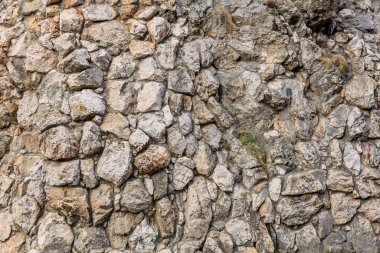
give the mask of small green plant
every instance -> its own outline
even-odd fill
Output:
[[[259,142],[251,133],[247,132],[242,132],[240,135],[240,140],[243,146],[247,151],[248,153],[257,159],[260,164],[264,167],[266,167],[266,153],[264,149],[262,147]]]
[[[320,59],[325,69],[329,69],[337,68],[340,73],[344,75],[347,75],[349,71],[349,67],[347,61],[344,56],[334,53],[330,53]]]

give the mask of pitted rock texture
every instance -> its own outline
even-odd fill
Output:
[[[376,0],[0,0],[0,253],[261,253],[290,252],[379,253],[380,248],[380,1]]]

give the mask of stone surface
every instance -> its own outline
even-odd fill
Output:
[[[150,35],[155,42],[158,43],[160,42],[167,37],[170,32],[170,26],[168,22],[164,18],[160,17],[155,17],[147,23],[147,28]]]
[[[70,159],[77,157],[79,151],[78,146],[79,146],[71,130],[64,126],[57,126],[59,127],[52,128],[46,131],[45,136],[44,144],[43,153],[46,157],[52,160]]]
[[[163,118],[156,114],[151,113],[147,114],[144,114],[140,117],[139,117],[137,126],[143,131],[150,137],[154,140],[157,141],[161,140],[164,136],[166,128],[166,127],[162,119]]]
[[[164,94],[165,88],[163,84],[155,82],[148,82],[143,85],[143,86],[141,91],[138,96],[138,101],[136,109],[137,112],[145,112],[156,111],[160,110],[162,105],[162,101]]]
[[[106,146],[98,162],[96,172],[98,177],[104,180],[112,183],[117,186],[119,186],[125,182],[129,178],[133,171],[132,164],[132,158],[131,149],[128,142],[124,141],[114,141]]]
[[[99,153],[102,149],[103,145],[103,141],[101,139],[101,134],[100,129],[95,123],[90,121],[86,121],[83,126],[82,131],[82,136],[80,142],[80,150],[84,155],[89,156]]]
[[[103,229],[94,227],[89,227],[85,228],[82,228],[77,231],[76,232],[76,239],[73,246],[78,252],[93,252],[102,251],[109,246],[109,243],[105,233]]]
[[[331,209],[332,215],[334,219],[334,223],[340,225],[344,224],[351,220],[354,215],[356,214],[357,210],[360,205],[360,200],[354,199],[348,194],[342,193],[335,193],[331,195]]]
[[[74,93],[70,98],[69,103],[71,111],[71,116],[73,120],[83,120],[87,119],[96,115],[104,115],[106,108],[101,96],[88,89],[85,89],[81,91]]]
[[[88,69],[83,71],[77,74],[75,74],[71,75],[67,81],[67,82],[69,86],[72,90],[93,89],[95,89],[101,87],[103,80],[103,72],[98,68],[90,68]]]
[[[303,194],[321,192],[325,191],[326,187],[326,172],[322,170],[310,170],[303,172],[297,172],[293,174],[289,174],[284,181],[282,195],[299,195]]]
[[[53,186],[59,186],[70,185],[74,186],[79,184],[80,178],[80,164],[79,160],[71,160],[73,161],[61,162],[46,162],[46,164],[44,164],[46,172],[46,181],[48,185]]]
[[[118,137],[122,139],[128,140],[129,136],[130,136],[131,132],[129,129],[129,123],[125,116],[119,113],[113,113],[105,116],[103,120],[102,124],[100,127],[101,131],[104,132],[113,134]]]
[[[169,164],[170,159],[170,155],[166,148],[162,146],[156,145],[150,145],[146,150],[134,158],[134,165],[140,174],[147,174],[156,172],[162,169],[165,169]]]
[[[20,198],[15,198],[12,204],[12,216],[15,223],[16,224],[27,234],[28,234],[34,225],[39,217],[41,211],[39,206],[37,202],[34,198],[26,196],[24,196]]]
[[[106,221],[111,213],[113,209],[113,187],[107,184],[102,184],[97,187],[97,188],[92,190],[90,193],[90,204],[93,211],[92,214],[93,221],[94,225],[99,225]]]
[[[346,88],[345,93],[345,98],[350,104],[355,105],[363,109],[370,109],[374,107],[376,103],[374,95],[374,90],[376,86],[375,81],[371,77],[364,75],[360,76],[354,76],[349,83]]]
[[[121,206],[127,210],[128,211],[134,213],[142,212],[143,211],[148,211],[150,207],[151,209],[152,203],[152,198],[147,191],[142,180],[140,179],[132,179],[134,180],[129,180],[126,184],[122,193],[121,202],[120,201]]]
[[[83,13],[84,19],[94,21],[106,21],[114,19],[117,15],[117,13],[111,6],[102,4],[93,4],[95,5],[90,5],[83,9]]]
[[[193,82],[190,76],[185,68],[179,68],[179,69],[171,71],[168,74],[168,88],[176,92],[192,95],[193,95],[195,90]]]
[[[131,76],[135,69],[135,63],[130,55],[126,54],[121,54],[113,59],[110,66],[109,71],[108,78],[111,79],[116,79],[123,78]]]
[[[220,189],[226,192],[232,192],[234,183],[234,177],[232,173],[224,166],[220,165],[217,165],[214,170],[213,174],[211,176],[213,180],[218,186]]]

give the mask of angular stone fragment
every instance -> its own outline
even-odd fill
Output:
[[[165,91],[165,87],[162,83],[154,82],[148,82],[144,84],[142,89],[138,96],[137,102],[138,101],[136,109],[137,112],[144,112],[157,111],[161,109],[163,96]]]
[[[93,52],[89,55],[91,56],[91,61],[97,65],[102,71],[108,70],[110,64],[112,60],[112,57],[107,50],[103,49],[100,49],[100,50]]]
[[[361,161],[360,156],[358,152],[353,146],[350,142],[346,142],[345,145],[343,157],[344,164],[346,167],[346,168],[350,170],[352,174],[357,175],[355,176],[359,175],[359,174],[361,170]]]
[[[25,66],[26,70],[32,72],[34,71],[42,73],[46,73],[48,72],[56,66],[57,62],[58,62],[57,57],[54,53],[54,52],[44,47],[38,42],[33,42],[28,48],[26,54]]]
[[[129,137],[131,133],[129,129],[129,123],[125,116],[119,113],[108,113],[103,120],[102,124],[99,128],[104,132],[113,134],[122,139],[128,140]]]
[[[162,238],[169,237],[174,234],[176,226],[177,214],[178,210],[173,202],[169,200],[170,199],[166,197],[157,201],[155,205],[156,212],[155,213],[155,220],[156,222]]]
[[[139,179],[132,179],[134,180],[129,180],[126,184],[122,193],[120,205],[124,208],[129,212],[135,213],[142,212],[147,212],[152,205],[152,198],[147,191],[144,185],[143,180]]]
[[[112,183],[117,186],[122,185],[129,177],[132,173],[132,156],[130,147],[128,142],[124,141],[114,141],[106,146],[98,162],[96,171],[98,177],[104,180]]]
[[[117,12],[110,6],[106,4],[91,4],[83,9],[83,15],[85,19],[85,20],[98,21],[107,21],[116,18],[117,14]]]
[[[341,138],[344,134],[345,129],[348,115],[349,111],[349,107],[345,104],[341,104],[328,116],[329,120],[329,124],[326,130],[326,135],[329,141],[330,140],[336,138]]]
[[[90,221],[90,206],[88,200],[87,190],[79,187],[45,187],[46,197],[47,201],[50,206],[66,216],[67,222],[71,225],[75,223],[79,220],[82,224],[88,224]]]
[[[95,189],[93,189],[90,193],[90,202],[92,210],[92,213],[93,223],[95,226],[99,225],[103,223],[107,220],[113,209],[113,187],[107,184],[102,184]]]
[[[345,98],[349,104],[355,105],[363,109],[370,109],[376,106],[376,102],[375,95],[374,91],[376,86],[375,80],[370,77],[366,75],[355,75],[349,82],[345,89]]]
[[[9,212],[10,211],[5,209],[0,212],[0,218],[2,222],[0,224],[0,242],[3,242],[7,240],[11,235],[12,231],[13,221],[12,214]],[[1,246],[1,243],[0,244]]]
[[[107,84],[107,92],[106,90],[107,96],[106,94],[107,105],[114,110],[118,112],[120,112],[124,114],[127,114],[132,111],[132,107],[134,103],[135,99],[135,93],[133,89],[133,85],[131,83],[127,83],[124,81],[109,81]]]
[[[81,38],[89,41],[98,43],[100,47],[108,47],[112,46],[117,48],[120,50],[126,49],[129,41],[128,34],[125,26],[121,22],[116,20],[109,21],[96,23],[95,23],[90,26],[83,29],[82,37]]]
[[[333,193],[330,198],[331,204],[331,209],[332,215],[334,219],[334,223],[340,225],[344,224],[351,220],[354,215],[356,214],[357,210],[360,205],[360,200],[356,199],[353,199],[351,195],[350,194],[340,193]]]
[[[86,188],[87,188],[91,189],[96,187],[98,183],[98,181],[95,175],[95,170],[94,161],[91,159],[87,159],[85,160],[81,160],[80,164],[81,176],[83,182]]]
[[[195,90],[194,89],[194,85],[192,80],[190,76],[185,68],[179,68],[177,69],[169,72],[168,75],[168,88],[176,92],[182,93],[190,95],[193,95]]]
[[[129,141],[130,145],[138,152],[145,148],[149,141],[149,136],[147,136],[144,132],[139,129],[136,129],[130,136]]]
[[[356,180],[355,184],[357,188],[360,198],[376,197],[380,197],[380,184],[377,183],[380,178],[380,171],[376,169],[368,168],[364,168],[358,180]]]
[[[64,57],[65,56],[72,52],[75,49],[76,45],[76,39],[73,33],[65,33],[53,40],[53,44],[55,49],[59,52],[59,55]]]
[[[155,50],[155,44],[151,42],[146,41],[132,40],[129,45],[129,49],[134,59],[138,59],[146,57],[153,54]]]
[[[373,253],[378,252],[379,246],[378,240],[377,240],[373,230],[371,224],[367,219],[360,215],[357,215],[350,224],[351,229],[347,234],[347,240],[352,244],[354,252],[369,252]]]
[[[222,133],[217,127],[215,124],[209,124],[202,127],[202,128],[203,139],[205,140],[207,144],[209,144],[212,149],[214,150],[218,150],[220,147],[221,142],[222,138]]]
[[[323,192],[326,188],[326,172],[323,170],[309,170],[304,172],[299,172],[292,174],[287,175],[284,181],[284,187],[282,195],[300,195],[310,193]]]
[[[306,253],[317,253],[321,252],[321,246],[322,246],[315,229],[311,224],[308,224],[296,232],[296,243],[297,249],[299,252]]]
[[[380,208],[379,210],[380,202],[380,198],[371,198],[365,202],[361,206],[359,210],[359,212],[363,213],[366,217],[368,219],[372,222],[379,222],[380,220]]]
[[[46,183],[50,186],[62,186],[69,185],[74,186],[79,184],[80,178],[80,165],[79,160],[75,160],[71,161],[57,162],[48,161],[44,164],[46,172]]]
[[[159,43],[169,35],[170,31],[170,25],[167,20],[161,17],[155,17],[147,23],[147,28],[149,33],[153,40],[157,43]]]
[[[70,226],[67,225],[63,217],[62,217],[56,213],[48,212],[44,217],[41,222],[39,226],[37,238],[38,245],[40,249],[44,252],[49,252],[58,249],[63,253],[67,253],[71,252],[72,244],[74,240],[74,236]]]
[[[285,197],[280,200],[277,205],[276,210],[280,213],[282,221],[289,226],[300,225],[306,223],[311,217],[314,214],[321,208],[322,208],[323,204],[320,200],[317,195],[311,194],[310,195],[306,195],[294,197]]]
[[[60,19],[59,26],[61,31],[64,32],[80,32],[82,28],[83,22],[83,18],[79,11],[73,8],[68,9],[64,10],[60,13]]]
[[[156,60],[152,57],[148,57],[140,61],[138,71],[139,79],[142,80],[146,80],[162,82],[166,80],[166,76],[165,73],[158,64]]]
[[[327,187],[329,190],[345,192],[352,192],[354,184],[353,185],[353,180],[352,176],[348,173],[340,170],[329,170],[328,173],[327,183]]]
[[[160,141],[164,136],[166,130],[166,126],[163,122],[163,118],[158,115],[153,113],[146,113],[139,117],[137,127],[141,129],[143,131],[150,137],[154,140],[156,141]]]
[[[175,67],[176,57],[177,52],[179,43],[178,39],[175,38],[171,38],[169,39],[163,43],[157,45],[156,52],[156,59],[157,59],[161,66],[167,70],[171,70]]]
[[[103,79],[103,72],[98,68],[90,68],[88,69],[83,71],[77,74],[74,74],[69,77],[67,81],[68,84],[71,89],[76,91],[84,89],[95,89],[101,87]]]
[[[33,198],[28,196],[24,196],[22,197],[17,197],[13,200],[12,207],[12,214],[14,222],[27,234],[29,233],[32,228],[35,224],[40,214],[40,208],[37,201]]]
[[[124,53],[114,58],[113,58],[109,71],[108,75],[108,79],[114,79],[125,78],[131,76],[135,69],[135,63],[132,58],[129,54]]]
[[[150,145],[149,148],[134,158],[134,164],[139,173],[144,174],[148,174],[153,173],[165,168],[169,165],[170,159],[170,155],[166,148],[162,146],[156,145]]]
[[[80,229],[76,231],[76,238],[73,246],[76,251],[81,252],[100,252],[102,251],[109,246],[109,242],[106,235],[104,230],[102,228],[98,227],[87,227],[83,228],[80,228]]]
[[[332,216],[330,212],[328,211],[322,211],[317,215],[318,221],[317,229],[316,229],[320,238],[324,238],[330,234],[333,230],[333,223],[334,221]]]
[[[242,245],[246,243],[250,240],[252,239],[252,235],[250,225],[246,222],[240,219],[236,218],[233,219],[226,223],[226,230],[232,237],[237,245]]]
[[[106,109],[102,97],[91,90],[85,89],[79,92],[75,92],[70,98],[69,103],[71,111],[71,116],[73,120],[85,120],[92,117],[96,115],[104,115]]]
[[[126,22],[127,27],[129,32],[139,38],[143,37],[147,31],[146,22],[142,20],[138,20],[131,18]]]
[[[199,144],[198,149],[193,159],[196,167],[197,172],[202,175],[208,176],[213,172],[214,168],[216,165],[216,157],[215,155],[207,144],[202,141]]]
[[[190,182],[194,175],[193,170],[195,167],[195,163],[188,158],[184,160],[187,161],[185,160],[189,159],[189,163],[182,164],[180,158],[177,162],[174,167],[173,174],[173,185],[175,190],[181,190]]]
[[[183,45],[179,52],[180,59],[183,61],[190,70],[195,72],[199,72],[200,68],[200,60],[199,47],[197,42],[188,42]]]
[[[371,110],[370,116],[369,131],[369,137],[372,138],[376,138],[380,137],[380,110]]]
[[[367,138],[369,131],[369,126],[366,119],[363,114],[363,113],[359,108],[355,107],[354,108],[350,113],[347,120],[348,134],[350,140],[363,140]]]
[[[58,64],[58,68],[61,72],[65,73],[69,73],[80,72],[92,66],[89,64],[90,56],[87,50],[82,48],[83,49],[77,49],[75,50],[64,58],[60,60]]]
[[[43,152],[44,156],[52,160],[70,159],[77,157],[79,149],[78,148],[79,145],[70,129],[64,126],[59,126],[50,129],[46,131],[43,147]]]
[[[168,130],[167,137],[167,141],[169,148],[170,152],[175,154],[178,155],[182,155],[185,150],[187,146],[187,143],[185,137],[174,127],[169,129]]]
[[[214,121],[214,116],[206,106],[206,104],[202,101],[200,97],[196,96],[192,98],[193,106],[193,115],[194,123],[199,125],[211,123]]]
[[[103,143],[101,139],[101,135],[99,127],[93,122],[89,121],[86,121],[83,126],[82,133],[82,137],[80,143],[80,149],[81,153],[87,156],[90,156],[100,152],[103,146]]]
[[[211,96],[215,95],[217,93],[219,86],[219,82],[218,80],[212,72],[208,69],[203,69],[197,76],[195,80],[195,89],[197,94],[205,101]]]
[[[192,182],[189,186],[187,194],[187,199],[185,205],[185,222],[184,233],[181,244],[181,249],[189,249],[192,251],[194,251],[201,246],[207,234],[212,217],[211,197],[207,186],[205,178],[201,177],[195,177]]]
[[[30,91],[25,91],[19,105],[17,112],[17,120],[20,125],[25,126],[29,126],[33,125],[33,121],[34,117],[33,116],[37,110],[38,108],[38,100],[37,93]]]
[[[150,224],[147,219],[144,219],[136,228],[132,233],[128,240],[128,244],[133,251],[138,252],[155,252],[156,246],[156,241],[158,236],[158,232],[156,226]]]
[[[234,183],[234,177],[233,175],[225,166],[221,165],[217,165],[214,170],[213,174],[211,176],[213,180],[218,186],[220,189],[226,192],[232,192]]]

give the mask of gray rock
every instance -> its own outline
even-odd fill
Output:
[[[378,110],[374,109],[376,110],[371,110],[370,116],[369,127],[369,137],[372,138],[376,138],[380,137],[380,110]]]
[[[56,65],[58,61],[56,56],[53,51],[50,50],[44,47],[39,43],[35,42],[28,46],[26,53],[25,66],[25,67],[27,71],[32,71],[30,72],[36,71],[42,73],[46,73],[53,69]]]
[[[24,196],[22,197],[17,197],[13,200],[12,205],[12,215],[14,223],[18,225],[26,234],[30,234],[29,233],[37,221],[40,215],[40,211],[41,211],[37,201],[33,198],[28,196]]]
[[[43,147],[43,153],[45,157],[52,160],[71,159],[77,157],[79,151],[78,146],[79,146],[71,130],[64,126],[60,126],[49,129],[45,133],[45,137]]]
[[[173,235],[175,231],[178,210],[173,202],[169,200],[170,199],[166,197],[159,200],[155,203],[155,207],[156,211],[155,216],[155,220],[157,224],[157,226],[160,232],[161,237],[165,238]]]
[[[138,69],[138,75],[140,80],[146,80],[153,81],[162,82],[166,80],[166,73],[161,68],[157,62],[153,57],[149,57],[140,61]]]
[[[107,85],[106,96],[106,102],[109,107],[118,112],[120,112],[124,114],[129,114],[127,113],[132,112],[132,108],[135,100],[135,93],[131,84],[124,81],[108,81]]]
[[[156,173],[151,176],[151,179],[153,183],[153,188],[154,188],[153,192],[153,196],[154,200],[160,199],[168,195],[168,183],[169,185],[168,178],[168,174],[163,170]]]
[[[90,156],[98,153],[102,150],[103,146],[103,141],[102,143],[101,137],[100,128],[94,123],[90,121],[86,121],[83,126],[82,131],[82,135],[80,143],[80,152],[86,156]]]
[[[331,140],[335,138],[341,138],[344,134],[345,129],[348,116],[349,112],[349,107],[346,105],[342,104],[337,107],[328,117],[330,121],[328,126],[326,130],[326,135],[328,140]]]
[[[96,42],[101,47],[108,47],[112,46],[120,50],[126,49],[129,41],[128,33],[126,28],[121,22],[116,20],[111,20],[113,21],[108,21],[96,23],[84,28],[82,33],[81,40],[87,40],[92,42]]]
[[[60,13],[59,26],[60,30],[63,32],[79,32],[82,30],[83,22],[83,18],[79,11],[73,8],[68,9],[64,10]]]
[[[306,223],[311,217],[314,214],[321,208],[322,208],[323,204],[320,200],[317,195],[309,194],[311,195],[305,195],[297,197],[285,197],[280,200],[277,205],[276,210],[280,213],[282,221],[288,226],[299,225]]]
[[[53,40],[54,49],[56,49],[59,53],[59,55],[63,57],[67,55],[73,51],[75,49],[76,45],[76,39],[73,33],[65,33]]]
[[[343,232],[339,231],[337,232],[333,232],[323,240],[323,249],[324,251],[343,252],[353,252],[353,249],[351,243],[347,241],[347,239]]]
[[[301,229],[296,232],[296,240],[297,252],[312,253],[317,253],[321,252],[322,249],[320,240],[314,227],[310,224],[308,224]]]
[[[196,166],[196,169],[198,173],[202,175],[209,176],[213,171],[216,165],[216,156],[211,149],[205,142],[201,141],[199,144],[198,149],[195,154],[193,159]]]
[[[347,234],[347,241],[351,242],[353,246],[354,252],[365,252],[372,253],[378,252],[379,245],[373,230],[371,224],[368,220],[358,214],[350,224],[351,230]]]
[[[371,221],[372,222],[379,222],[380,220],[380,209],[378,208],[380,203],[380,199],[378,198],[371,198],[363,203],[359,209],[359,212],[363,213],[367,219]]]
[[[88,69],[83,71],[77,74],[73,74],[68,78],[67,82],[69,86],[72,90],[93,89],[95,89],[101,87],[103,80],[103,72],[98,68],[90,68]]]
[[[363,113],[359,108],[355,107],[351,110],[347,120],[348,134],[350,140],[363,140],[367,138],[370,129],[366,119],[363,114]]]
[[[217,150],[220,148],[222,137],[222,132],[220,131],[219,130],[215,124],[209,124],[202,127],[202,132],[203,138],[207,144],[211,145],[210,146],[213,150]]]
[[[179,158],[181,159],[178,159],[174,167],[174,169],[172,173],[173,179],[172,178],[174,189],[177,190],[181,190],[191,181],[194,176],[194,174],[193,170],[195,166],[194,162],[188,158],[183,158],[185,159]],[[180,161],[184,160],[185,162],[184,164]]]
[[[149,224],[147,219],[144,219],[135,229],[130,236],[128,240],[128,244],[132,250],[136,251],[137,252],[155,252],[156,245],[155,243],[157,239],[158,235],[158,232],[156,227],[152,225]]]
[[[91,67],[90,62],[89,64],[90,56],[86,49],[76,49],[71,53],[64,58],[60,60],[58,64],[58,68],[61,72],[65,73],[69,73],[80,72],[86,69]]]
[[[138,155],[134,158],[134,165],[140,174],[147,174],[156,172],[162,169],[164,169],[169,165],[170,159],[170,155],[166,148],[162,146],[152,144],[143,152]]]
[[[340,225],[344,224],[351,220],[353,216],[357,213],[357,209],[359,208],[360,204],[360,200],[351,198],[351,195],[343,193],[333,193],[330,197],[331,205],[331,209],[332,215],[334,219],[334,223]]]
[[[95,168],[94,161],[91,159],[87,159],[85,160],[81,160],[80,163],[81,177],[85,187],[91,189],[96,187],[98,183],[98,181],[95,175]]]
[[[166,127],[164,123],[163,124],[163,119],[159,115],[152,113],[148,113],[144,114],[139,117],[137,127],[141,129],[143,131],[150,137],[154,140],[156,141],[160,141],[164,136],[166,131]]]
[[[92,210],[92,214],[93,222],[95,226],[99,225],[103,223],[107,220],[113,209],[113,189],[110,185],[106,184],[101,184],[95,189],[91,190],[90,195],[90,203]]]
[[[2,221],[2,222],[0,225],[0,242],[4,242],[5,241],[11,236],[13,224],[13,220],[12,215],[9,211],[10,210],[2,210],[4,211],[0,212],[0,217]]]
[[[376,86],[376,82],[370,77],[366,75],[362,75],[360,76],[354,76],[350,81],[346,87],[344,92],[345,98],[349,104],[355,105],[363,109],[370,109],[376,106],[376,102],[374,92]]]
[[[310,193],[323,192],[326,190],[326,172],[323,170],[309,170],[304,172],[298,172],[291,174],[287,175],[284,180],[284,183],[282,195],[298,195]]]
[[[236,244],[237,245],[243,245],[250,241],[252,238],[252,234],[251,229],[248,223],[240,219],[236,218],[234,218],[227,222],[225,226],[226,226],[226,230],[232,237]]]
[[[60,216],[56,213],[48,212],[42,220],[39,227],[38,232],[37,239],[38,245],[41,250],[46,252],[53,251],[58,248],[62,253],[67,253],[71,251],[72,244],[74,240],[74,236],[72,231],[70,227],[65,223],[64,218]]]
[[[129,54],[124,53],[114,58],[113,59],[109,69],[108,78],[109,79],[116,79],[125,78],[130,76],[133,74],[136,65],[133,59]]]
[[[85,19],[85,20],[98,21],[107,21],[116,18],[117,14],[117,13],[111,6],[103,4],[93,4],[88,6],[83,9],[83,15]]]
[[[220,189],[226,192],[232,192],[234,183],[234,177],[233,175],[225,166],[221,165],[217,165],[214,170],[213,174],[211,176],[213,180],[218,186]]]
[[[287,251],[292,252],[290,251],[294,248],[295,242],[295,231],[294,231],[283,225],[282,225],[278,227],[280,228],[276,228],[275,232],[276,232],[277,245],[277,249],[280,250]]]
[[[137,112],[146,112],[157,111],[161,109],[163,96],[165,91],[165,87],[163,84],[155,82],[148,82],[143,85],[143,86],[138,96],[138,101],[136,109]]]
[[[333,223],[334,221],[332,216],[330,212],[328,211],[322,211],[317,215],[318,221],[317,229],[318,235],[320,238],[324,238],[330,234],[333,230]]]
[[[104,49],[100,49],[100,50],[90,53],[91,59],[91,61],[97,65],[100,69],[104,71],[108,69],[112,60],[112,56],[108,53],[108,51]]]
[[[69,185],[74,186],[79,184],[80,178],[80,165],[79,160],[71,160],[73,161],[57,162],[49,161],[45,162],[44,166],[46,171],[46,183],[50,186],[60,186]]]
[[[149,33],[153,40],[157,43],[159,43],[169,35],[170,31],[170,25],[167,20],[161,17],[155,17],[147,23],[147,28]]]
[[[164,69],[168,70],[172,70],[175,66],[176,58],[177,53],[179,44],[179,40],[175,38],[170,38],[164,42],[157,45],[156,52],[156,58],[159,63]]]
[[[179,68],[177,69],[169,72],[168,75],[168,89],[172,90],[176,92],[191,95],[193,95],[195,91],[194,85],[192,80],[190,76],[185,68]]]
[[[132,173],[132,156],[130,147],[128,142],[124,141],[114,141],[106,146],[98,162],[96,171],[98,177],[104,180],[112,183],[117,186],[121,185],[129,178]]]
[[[179,51],[179,54],[180,58],[191,71],[195,72],[199,72],[200,68],[200,58],[199,47],[197,42],[186,42],[188,43],[184,43],[184,44]]]
[[[32,91],[25,91],[22,98],[20,102],[20,106],[18,107],[17,114],[17,120],[19,124],[25,127],[34,125],[33,124],[34,118],[34,114],[35,114],[38,108],[38,100],[37,93],[36,93]]]
[[[319,169],[320,162],[320,158],[319,153],[317,149],[319,147],[315,144],[317,143],[309,142],[298,142],[295,146],[294,144],[294,149],[301,163],[308,169]]]
[[[191,133],[193,129],[193,123],[192,118],[190,113],[182,113],[178,118],[179,129],[182,134],[186,136],[187,135]]]
[[[171,127],[173,128],[168,129],[167,138],[167,142],[171,153],[177,155],[182,155],[185,150],[187,146],[187,143],[185,138],[179,131],[176,127]]]
[[[90,118],[96,115],[100,115],[101,116],[105,114],[106,109],[105,105],[101,96],[89,89],[85,89],[81,91],[73,93],[70,97],[69,102],[70,107],[71,111],[71,116],[73,120],[85,120]]]
[[[146,22],[142,20],[138,20],[131,18],[129,19],[128,19],[126,24],[129,32],[138,38],[142,38],[146,33],[147,31]]]
[[[93,227],[87,227],[83,228],[80,228],[80,229],[76,231],[76,238],[73,246],[76,251],[81,252],[87,253],[94,252],[100,252],[102,251],[109,246],[109,242],[106,235],[105,231],[101,228]]]
[[[152,206],[152,198],[147,191],[144,185],[143,180],[139,179],[132,179],[134,180],[129,180],[126,184],[122,193],[121,199],[120,203],[123,208],[128,211],[134,213],[143,212],[141,211],[147,212]]]
[[[353,146],[350,142],[346,142],[344,150],[343,157],[344,164],[346,167],[346,168],[350,170],[352,174],[357,175],[355,176],[359,175],[359,174],[361,170],[361,161],[360,156],[358,152]]]
[[[375,197],[380,197],[380,186],[377,182],[380,178],[380,172],[376,169],[368,168],[364,168],[359,178],[355,183],[356,186],[360,197],[362,198]]]
[[[129,142],[132,147],[138,152],[144,149],[148,143],[149,141],[149,136],[146,135],[142,130],[138,129],[137,129],[130,135],[129,140]]]
[[[219,82],[218,80],[212,71],[208,69],[203,69],[197,76],[195,80],[195,89],[197,94],[205,101],[211,96],[217,95],[216,94],[219,88]]]

